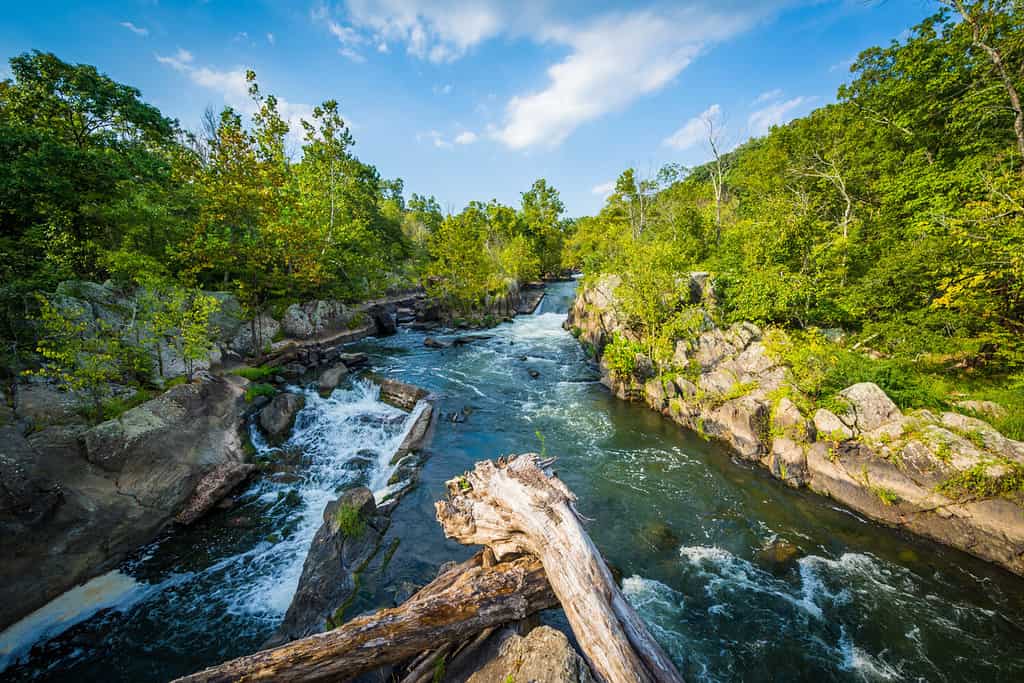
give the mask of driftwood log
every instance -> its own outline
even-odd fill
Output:
[[[277,648],[245,656],[176,680],[188,683],[267,680],[284,681],[341,681],[387,665],[404,662],[442,645],[472,638],[485,629],[521,619],[541,610],[558,605],[537,557],[523,556],[495,564],[489,551],[484,550],[465,562],[446,571],[400,606],[357,617],[336,629],[297,640]]]
[[[594,544],[583,529],[574,506],[576,498],[560,479],[549,473],[550,463],[536,454],[528,454],[477,463],[474,470],[448,482],[449,498],[436,503],[436,515],[447,536],[465,544],[483,544],[493,551],[497,559],[525,554],[539,558],[593,673],[607,683],[682,682],[680,674],[622,594]]]

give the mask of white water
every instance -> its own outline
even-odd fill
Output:
[[[173,616],[175,622],[201,625],[238,617],[251,626],[275,624],[282,618],[295,592],[312,538],[321,524],[323,508],[349,486],[367,485],[379,498],[405,485],[404,481],[388,488],[387,482],[396,469],[390,459],[426,405],[421,402],[410,415],[379,400],[379,386],[367,381],[354,379],[350,388],[339,388],[327,399],[315,392],[290,386],[289,390],[304,393],[307,403],[297,416],[292,436],[279,448],[270,447],[253,426],[250,435],[260,457],[275,457],[287,451],[300,451],[302,463],[297,469],[298,479],[290,484],[262,476],[243,496],[243,503],[230,514],[250,515],[261,520],[272,517],[274,533],[240,552],[215,559],[196,571],[174,573],[150,584],[121,572],[111,572],[63,594],[0,634],[0,671],[25,655],[30,648],[105,610],[127,611],[145,601],[149,610]],[[167,638],[193,638],[201,634],[174,633]],[[137,564],[158,553],[160,541]]]

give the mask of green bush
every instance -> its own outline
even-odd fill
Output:
[[[264,366],[254,367],[244,367],[233,370],[231,374],[239,376],[254,382],[264,379],[275,374],[278,370],[277,366]]]
[[[644,349],[641,344],[629,340],[619,334],[615,334],[612,341],[604,349],[603,358],[612,374],[619,378],[625,378],[631,376],[636,368],[636,358],[638,354],[644,354]]]
[[[245,398],[246,402],[251,402],[256,398],[260,396],[265,396],[270,397],[277,393],[276,387],[263,383],[254,383],[248,387],[245,393]]]

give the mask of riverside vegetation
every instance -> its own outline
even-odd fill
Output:
[[[618,370],[627,370],[637,350],[662,363],[673,357],[675,339],[694,335],[703,326],[704,307],[688,304],[691,270],[713,274],[717,324],[749,321],[772,328],[772,350],[792,368],[793,382],[812,404],[828,406],[840,389],[863,380],[877,383],[903,408],[942,409],[962,401],[1011,438],[1024,439],[1024,136],[1019,90],[1024,84],[1024,13],[1018,3],[954,3],[910,30],[906,39],[863,51],[851,68],[852,80],[838,91],[838,102],[715,156],[711,163],[688,171],[669,166],[648,180],[627,169],[599,215],[580,219],[563,255],[565,265],[582,269],[592,284],[605,272],[620,275],[619,309],[637,339],[618,338],[605,353]],[[719,151],[724,143],[709,121],[710,140]]]
[[[246,74],[255,112],[248,121],[236,110],[207,111],[198,132],[189,132],[144,101],[138,89],[113,81],[92,66],[70,64],[49,53],[31,52],[10,59],[11,78],[0,82],[0,360],[8,378],[26,372],[51,378],[84,398],[84,409],[97,421],[118,412],[108,387],[117,382],[145,391],[165,386],[159,345],[173,345],[188,377],[210,353],[219,309],[229,295],[244,320],[279,315],[290,303],[314,299],[353,302],[422,283],[448,309],[466,318],[480,313],[487,298],[559,269],[562,238],[570,227],[557,191],[542,179],[524,193],[521,208],[473,201],[462,213],[444,216],[436,199],[415,194],[406,202],[401,179],[388,180],[352,153],[354,140],[333,99],[320,104],[296,131],[281,116],[276,98],[260,90],[253,72]],[[118,316],[95,316],[81,307],[81,289],[97,290],[93,282],[107,282],[106,299],[118,294]],[[252,325],[257,355],[275,340],[262,338],[262,325]]]

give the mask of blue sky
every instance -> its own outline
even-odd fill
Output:
[[[727,143],[735,143],[831,101],[859,50],[895,39],[938,6],[927,0],[792,0],[701,0],[690,2],[461,2],[442,0],[249,1],[201,0],[65,3],[35,0],[8,4],[0,28],[0,52],[5,59],[28,49],[51,51],[67,61],[92,63],[115,79],[139,87],[146,99],[194,130],[206,105],[246,107],[244,70],[254,68],[263,90],[281,97],[285,114],[296,121],[318,102],[337,98],[357,140],[356,153],[389,177],[403,177],[407,191],[435,195],[444,207],[459,209],[471,199],[496,199],[514,205],[533,180],[544,176],[559,189],[571,216],[597,212],[610,183],[628,166],[651,173],[667,161],[693,165],[707,159],[703,119],[713,119]]]

